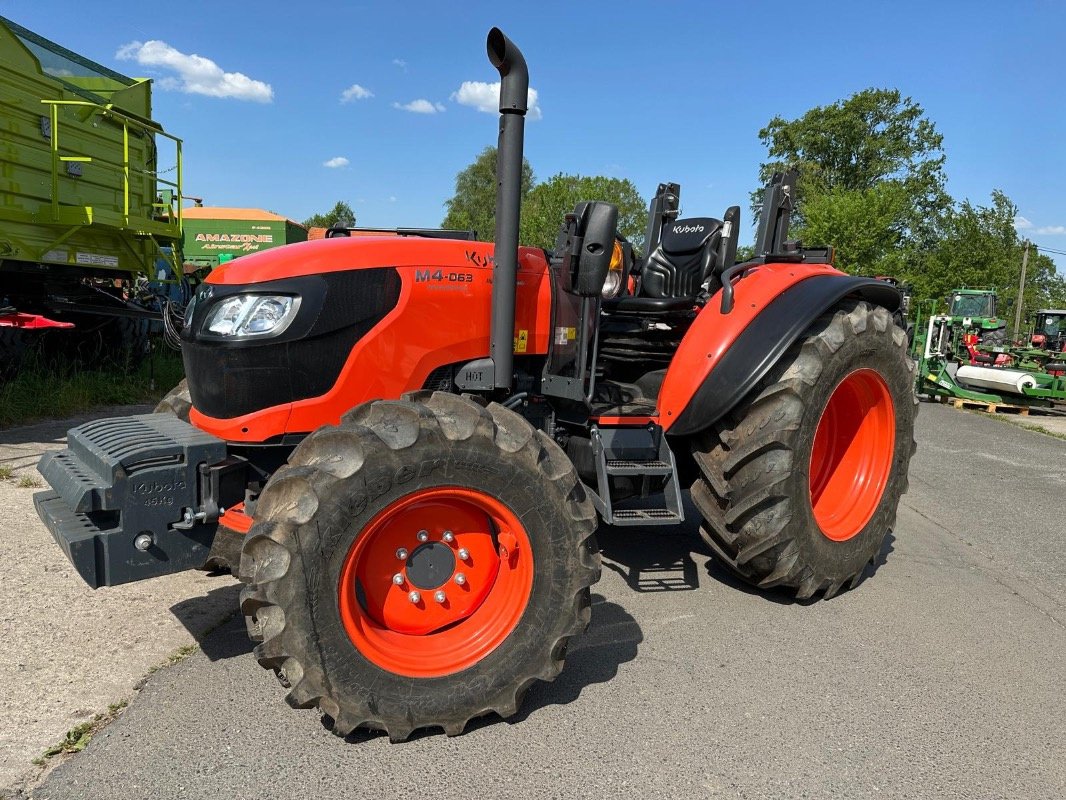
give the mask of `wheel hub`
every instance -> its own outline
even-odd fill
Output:
[[[436,589],[446,583],[452,576],[455,570],[456,560],[453,549],[442,542],[429,542],[418,547],[411,553],[406,563],[406,576],[408,581],[416,587],[423,590]]]
[[[349,552],[339,579],[340,616],[351,641],[364,655],[379,666],[408,675],[437,675],[453,673],[477,661],[501,642],[520,620],[532,589],[533,561],[530,541],[519,518],[496,498],[471,489],[443,487],[412,493],[393,502],[367,523]]]

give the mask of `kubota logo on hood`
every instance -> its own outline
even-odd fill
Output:
[[[698,233],[702,233],[705,229],[704,225],[701,224],[697,225],[692,225],[676,226],[672,228],[672,232],[676,234]]]

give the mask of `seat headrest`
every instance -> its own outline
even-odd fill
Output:
[[[722,221],[712,218],[689,218],[673,220],[663,225],[661,234],[660,245],[664,252],[674,254],[686,254],[695,252],[701,249],[710,238],[722,228]]]

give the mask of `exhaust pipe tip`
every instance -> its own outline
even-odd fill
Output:
[[[499,71],[501,78],[500,102],[499,113],[515,113],[526,115],[528,108],[528,69],[524,58],[518,47],[497,27],[493,27],[488,33],[486,47],[489,61]]]

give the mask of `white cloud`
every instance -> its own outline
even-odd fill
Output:
[[[338,156],[323,162],[323,166],[329,168],[333,169],[347,167],[350,162],[346,157]]]
[[[407,63],[404,59],[394,58],[391,63],[396,66],[405,71],[407,67]]]
[[[389,196],[388,201],[388,202],[393,203],[397,202],[397,197],[395,196]]]
[[[1017,230],[1024,231],[1029,235],[1066,235],[1066,226],[1062,225],[1053,225],[1037,227],[1029,220],[1023,216],[1019,215],[1015,217],[1014,226]]]
[[[268,83],[252,79],[240,72],[226,72],[213,61],[200,55],[183,53],[162,41],[153,40],[142,43],[136,40],[120,48],[115,57],[121,60],[132,60],[143,66],[159,67],[177,72],[177,77],[167,78],[160,82],[162,88],[220,98],[229,98],[267,103],[273,100],[273,89]]]
[[[434,114],[440,112],[444,112],[446,109],[444,105],[440,103],[434,103],[422,98],[403,104],[397,102],[393,103],[393,107],[402,110],[414,113],[425,114]]]
[[[342,104],[356,100],[360,100],[374,97],[373,92],[358,84],[353,84],[342,92],[341,99]]]
[[[488,83],[479,81],[464,81],[456,92],[452,93],[450,99],[458,103],[486,113],[498,114],[501,82]],[[531,87],[528,91],[528,117],[535,120],[542,119],[542,113],[538,103],[538,91]]]

